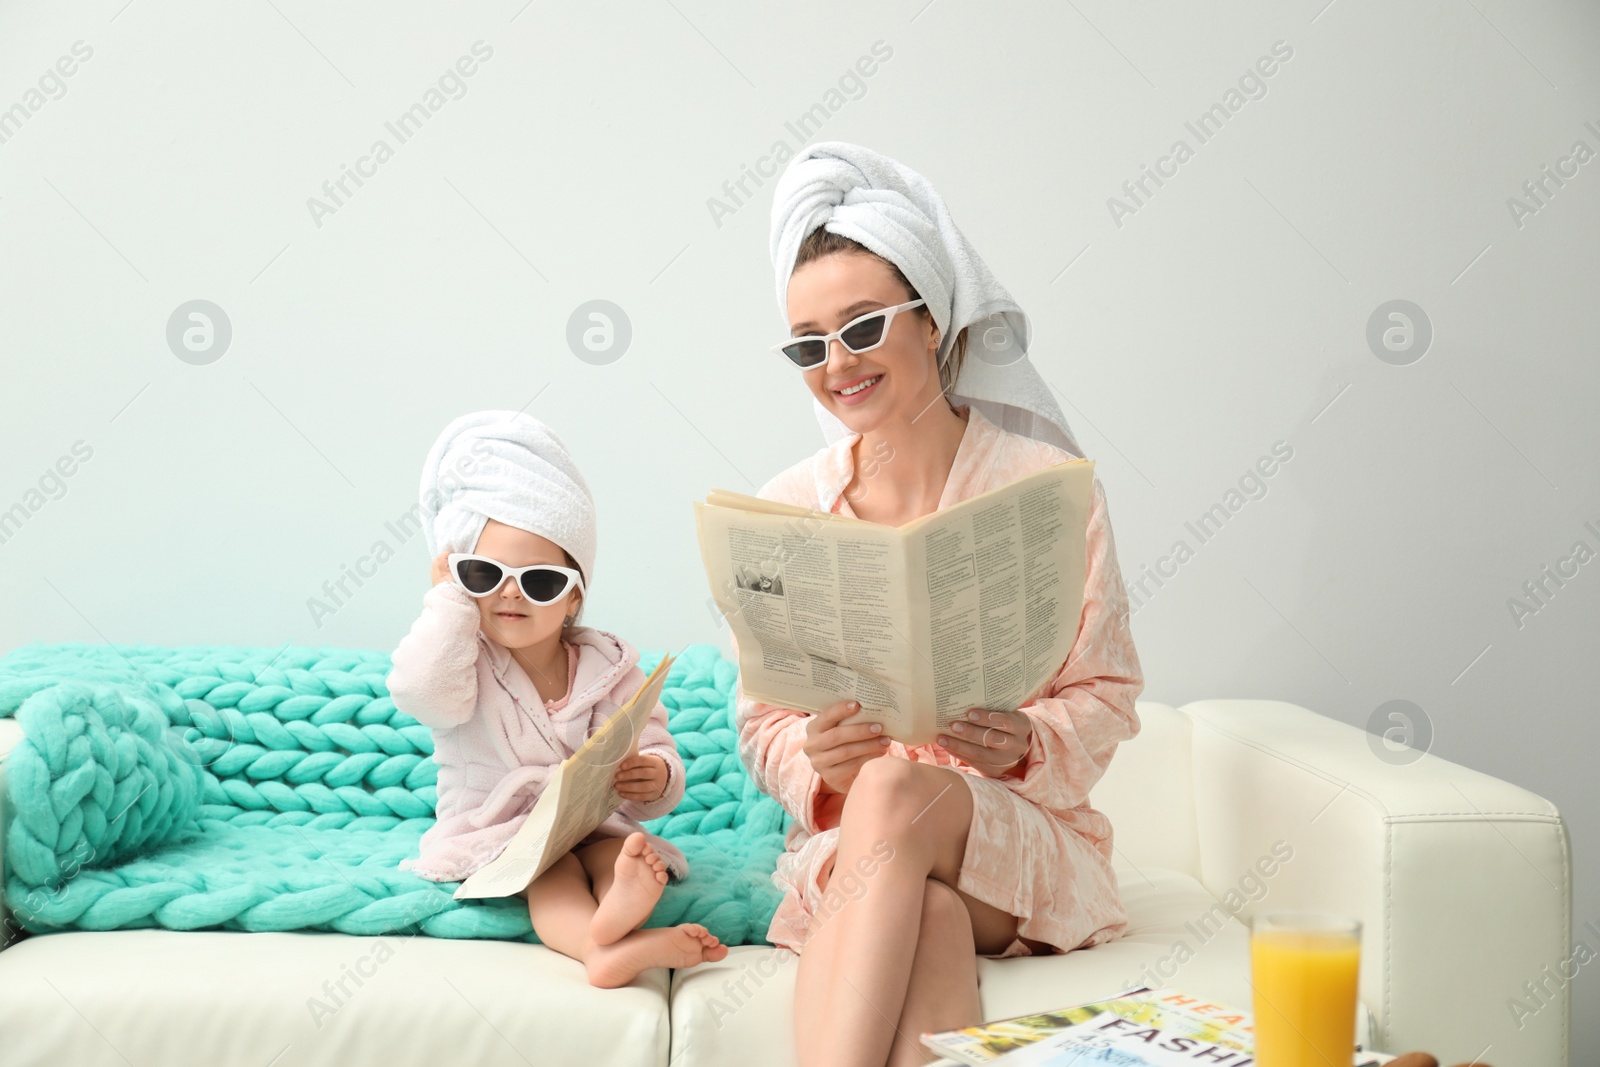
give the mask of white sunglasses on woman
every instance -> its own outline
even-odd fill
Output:
[[[489,557],[466,553],[451,553],[447,560],[451,576],[469,595],[480,598],[491,595],[500,589],[507,577],[514,579],[524,597],[535,605],[546,606],[560,600],[575,584],[581,593],[585,587],[579,571],[563,566],[539,564],[522,567],[511,567]]]
[[[792,338],[780,344],[771,346],[774,351],[783,354],[801,369],[810,369],[825,364],[831,340],[838,339],[850,352],[858,354],[875,349],[883,344],[896,314],[924,304],[925,299],[917,299],[905,303],[869,312],[852,320],[833,333],[822,335],[806,335]]]

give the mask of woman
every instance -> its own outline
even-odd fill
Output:
[[[1128,922],[1111,868],[1112,829],[1087,798],[1118,745],[1138,732],[1135,699],[1144,688],[1102,488],[1096,480],[1087,525],[1087,567],[1080,632],[1064,665],[1035,697],[1016,712],[975,710],[931,744],[909,747],[878,736],[875,725],[850,722],[856,706],[841,700],[815,716],[736,695],[740,755],[756,782],[795,816],[773,880],[786,891],[766,937],[800,953],[795,1002],[796,1049],[801,1064],[924,1064],[918,1033],[980,1023],[976,959],[1070,951],[1120,937]],[[775,188],[771,245],[779,299],[792,331],[781,349],[804,379],[829,445],[763,485],[759,496],[887,524],[899,525],[1081,453],[1050,393],[1026,357],[1029,321],[956,228],[936,191],[914,171],[858,145],[824,141],[796,155]]]

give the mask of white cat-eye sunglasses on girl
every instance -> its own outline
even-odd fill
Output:
[[[852,320],[833,333],[822,335],[805,335],[771,346],[774,351],[783,354],[801,369],[810,369],[826,363],[830,343],[837,338],[850,352],[858,354],[875,349],[884,343],[896,314],[924,304],[925,299],[916,299],[899,305],[873,310]]]
[[[446,560],[453,580],[472,596],[480,598],[491,595],[500,589],[507,577],[514,579],[525,598],[535,605],[546,606],[560,600],[575,584],[580,592],[585,591],[581,573],[569,567],[547,564],[511,567],[489,557],[466,553],[451,553]]]

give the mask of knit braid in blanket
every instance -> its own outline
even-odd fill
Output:
[[[387,655],[369,651],[303,647],[265,648],[35,644],[0,658],[0,718],[15,714],[25,737],[3,762],[4,900],[27,932],[134,928],[337,931],[367,936],[406,930],[442,937],[537,940],[520,897],[455,901],[456,882],[436,883],[397,868],[434,820],[436,774],[430,730],[396,708],[386,691]],[[710,645],[690,645],[675,658],[662,697],[687,773],[686,796],[673,812],[644,826],[682,848],[691,864],[690,878],[667,885],[647,927],[700,921],[727,944],[761,944],[780,895],[769,879],[790,817],[754,785],[739,760],[732,718],[736,667]],[[662,653],[643,653],[639,665],[648,674]]]

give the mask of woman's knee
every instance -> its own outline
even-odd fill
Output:
[[[870,812],[872,818],[886,827],[905,831],[954,785],[948,778],[953,772],[904,759],[886,756],[870,760],[861,767],[847,794],[841,820]]]
[[[970,927],[970,916],[965,903],[955,889],[942,881],[929,877],[925,885],[922,908],[923,925],[947,926],[951,924],[964,923]]]
[[[961,939],[970,942],[973,936],[972,920],[967,906],[957,891],[949,885],[930,876],[925,882],[921,919],[921,936],[945,939]]]

